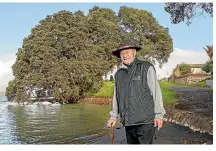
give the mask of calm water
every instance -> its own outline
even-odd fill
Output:
[[[49,105],[23,105],[23,106],[8,102],[6,97],[0,95],[0,144],[74,144],[91,143],[95,141],[101,137],[109,131],[104,128],[106,120],[108,119],[110,107],[108,106],[82,105],[78,104],[56,105],[53,104]]]

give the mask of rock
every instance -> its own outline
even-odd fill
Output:
[[[105,105],[111,105],[112,103],[112,98],[110,97],[87,97],[89,98],[85,98],[78,101],[80,104],[90,104]]]
[[[58,102],[56,102],[51,105],[53,106],[58,106],[62,105]]]
[[[40,102],[40,104],[45,105],[51,105],[53,103],[46,101],[42,102]]]
[[[30,103],[26,102],[23,102],[23,105],[28,105]]]
[[[177,124],[179,124],[190,127],[193,131],[198,131],[204,133],[206,132],[212,135],[213,133],[213,122],[209,122],[213,120],[213,92],[211,89],[207,88],[203,88],[185,87],[171,87],[171,89],[175,91],[178,98],[178,104],[176,104],[170,109],[173,111],[168,110],[167,114],[171,114],[170,115],[166,115],[167,119],[167,121],[171,121]]]
[[[39,105],[39,102],[34,102],[33,105]]]
[[[184,126],[188,127],[194,131],[198,131],[202,133],[204,133],[206,132],[212,135],[213,126],[213,122],[209,120],[210,119],[202,115],[195,113],[187,111],[185,111],[173,108],[171,112],[170,111],[168,116],[166,113],[165,120],[165,121],[169,122],[170,121],[173,123],[179,124]]]
[[[193,124],[196,130],[196,131],[200,131],[201,124],[200,117],[199,116],[195,116],[194,123]]]
[[[8,102],[8,105],[14,106],[19,105],[17,102]]]

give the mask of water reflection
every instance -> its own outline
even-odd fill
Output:
[[[16,135],[16,124],[14,116],[8,109],[8,105],[7,98],[4,96],[0,96],[0,144],[22,144],[22,142],[18,141],[18,139]]]
[[[91,140],[101,136],[104,132],[103,128],[106,121],[108,117],[108,113],[111,107],[105,106],[81,105],[77,104],[63,105],[41,105],[36,104],[20,106],[12,103],[8,103],[5,97],[1,98],[0,103],[0,140],[0,144],[13,144],[17,143],[36,144],[63,144],[84,143],[85,139],[88,138],[87,142]]]

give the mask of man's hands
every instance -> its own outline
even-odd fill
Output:
[[[163,123],[163,119],[154,119],[154,127],[158,127],[158,131],[161,127],[162,128]]]
[[[116,123],[116,120],[108,120],[107,125],[107,126],[112,127],[114,127]]]

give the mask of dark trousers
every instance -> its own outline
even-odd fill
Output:
[[[155,132],[155,128],[153,123],[151,124],[146,124],[131,126],[126,126],[125,128],[126,132],[127,144],[153,144],[153,140]]]

